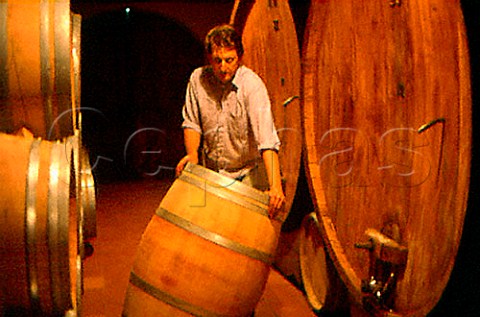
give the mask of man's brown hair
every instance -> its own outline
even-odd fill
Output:
[[[220,47],[235,48],[239,57],[242,57],[244,52],[241,36],[237,33],[234,27],[228,24],[222,24],[211,29],[208,33],[205,39],[205,49],[208,54],[212,54],[212,48],[214,45]]]

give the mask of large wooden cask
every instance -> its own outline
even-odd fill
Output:
[[[285,210],[290,211],[296,191],[301,161],[303,136],[301,125],[300,90],[301,69],[299,47],[295,26],[288,1],[253,0],[236,0],[230,21],[241,34],[245,52],[243,59],[244,64],[255,71],[263,80],[266,84],[271,101],[275,124],[281,143],[281,148],[279,156],[286,198]]]
[[[73,117],[72,106],[75,101],[71,96],[77,92],[72,87],[78,83],[79,47],[75,49],[74,37],[80,37],[80,32],[73,29],[80,26],[70,11],[70,0],[50,0],[46,1],[34,0],[11,1],[1,0],[0,6],[0,131],[12,133],[24,127],[28,128],[36,137],[53,140],[73,135]]]
[[[459,1],[444,0],[382,1],[312,1],[305,33],[303,55],[304,124],[308,179],[325,243],[339,273],[357,304],[370,313],[409,316],[424,316],[436,305],[446,285],[453,267],[461,236],[467,202],[470,168],[471,136],[471,108],[469,63],[464,23]]]
[[[268,206],[269,198],[267,194],[198,165],[187,164],[181,175],[174,182],[162,200],[155,214],[150,221],[142,236],[131,273],[123,310],[123,316],[250,316],[261,297],[269,275],[271,264],[274,258],[279,233],[282,222],[268,218]]]

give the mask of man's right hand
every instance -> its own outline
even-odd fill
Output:
[[[186,155],[181,159],[177,165],[175,170],[176,174],[176,177],[178,177],[184,168],[187,163],[189,162],[194,164],[198,164],[198,156],[192,155]]]

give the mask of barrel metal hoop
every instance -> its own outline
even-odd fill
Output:
[[[245,245],[208,230],[193,223],[161,207],[156,210],[156,215],[165,220],[187,231],[215,244],[251,258],[265,263],[269,265],[273,264],[273,255]]]
[[[188,173],[193,174],[208,181],[218,188],[223,188],[228,189],[234,191],[238,194],[245,196],[256,201],[260,204],[269,205],[269,195],[253,187],[247,185],[238,180],[222,175],[209,169],[199,165],[187,163],[182,174]]]
[[[70,169],[65,166],[65,155],[68,155],[65,144],[59,143],[53,143],[51,151],[51,162],[49,172],[48,201],[48,215],[47,220],[49,255],[50,259],[49,264],[51,284],[52,297],[54,301],[54,310],[63,311],[71,305],[70,283],[68,231],[69,213],[68,198],[69,200],[69,183]]]
[[[191,314],[195,316],[216,317],[222,317],[223,315],[216,314],[205,309],[194,305],[165,292],[152,285],[140,277],[134,272],[132,271],[129,278],[130,283],[156,299],[161,301],[169,305]]]
[[[210,183],[203,179],[194,177],[194,176],[187,173],[182,173],[179,177],[179,179],[197,187],[210,193],[216,196],[224,199],[243,207],[258,213],[265,217],[268,217],[267,209],[263,208],[260,206],[250,203],[234,192],[233,192],[226,187],[219,185]]]
[[[36,233],[37,218],[36,211],[36,195],[39,173],[39,157],[41,140],[37,139],[31,143],[30,149],[26,185],[25,218],[25,231],[26,251],[25,249],[28,282],[30,303],[33,311],[40,312],[40,304],[38,278],[37,274],[38,270],[37,266]]]

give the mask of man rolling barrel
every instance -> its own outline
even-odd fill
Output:
[[[182,114],[184,119],[182,126],[184,133],[184,141],[187,154],[181,159],[176,168],[176,174],[180,174],[187,162],[198,164],[200,145],[203,144],[201,157],[206,167],[219,173],[241,181],[258,189],[266,191],[270,197],[269,216],[282,218],[283,206],[285,199],[282,185],[278,154],[280,143],[273,120],[270,101],[265,84],[257,74],[242,64],[243,48],[241,38],[231,25],[220,25],[210,30],[205,39],[205,48],[209,64],[192,71],[187,88],[186,99]]]

